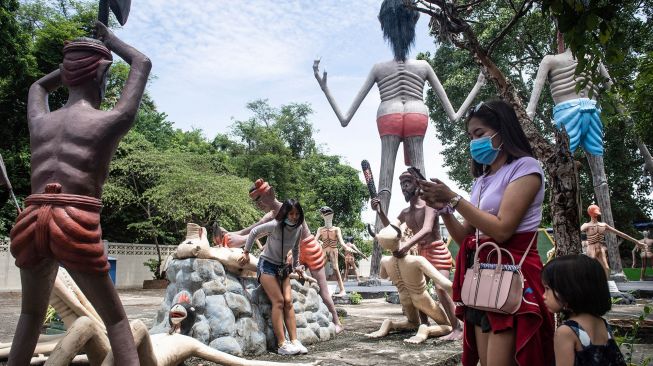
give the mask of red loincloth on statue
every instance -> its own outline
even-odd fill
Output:
[[[442,240],[438,240],[431,243],[418,243],[418,254],[423,257],[427,259],[436,269],[441,270],[451,270],[453,260],[450,252],[445,244]]]
[[[515,360],[519,366],[546,366],[554,364],[554,356],[553,343],[554,327],[553,316],[546,307],[542,298],[544,290],[541,280],[542,265],[536,246],[532,246],[522,267],[522,271],[524,278],[524,290],[521,308],[513,316],[490,312],[486,312],[489,321],[493,332],[514,328],[516,339],[516,349]],[[464,243],[460,247],[456,260],[456,269],[453,284],[453,300],[457,303],[461,303],[461,290],[466,269],[466,257],[468,252],[472,256],[475,248],[475,235],[466,236]],[[516,263],[520,261],[535,232],[514,234],[509,241],[502,243],[501,247],[507,249],[513,256]],[[466,366],[476,365],[479,359],[475,341],[474,328],[465,326],[464,331],[462,364]],[[456,306],[456,316],[464,321],[465,306]],[[479,255],[480,260],[484,263],[491,248],[485,247]],[[482,243],[490,239],[480,239]]]
[[[45,193],[29,195],[25,202],[27,206],[18,217],[15,224],[10,233],[11,241],[10,251],[16,259],[16,266],[23,268],[28,268],[38,265],[43,259],[53,258],[59,261],[67,270],[96,274],[106,274],[110,268],[101,238],[100,215],[102,205],[99,199],[92,197],[62,193],[60,184],[53,183],[46,186]]]

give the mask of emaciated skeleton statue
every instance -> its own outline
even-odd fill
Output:
[[[338,283],[339,292],[333,296],[344,296],[345,292],[344,285],[340,274],[338,258],[338,245],[345,247],[341,229],[333,224],[334,211],[329,207],[325,206],[320,209],[320,213],[325,222],[324,226],[318,228],[315,235],[316,239],[321,243],[324,253],[326,261],[330,262]]]
[[[587,233],[587,245],[586,254],[590,257],[594,258],[600,262],[606,272],[606,276],[609,276],[610,271],[605,248],[605,233],[610,232],[624,239],[631,241],[637,245],[643,244],[639,241],[603,222],[599,222],[598,218],[601,214],[600,208],[596,205],[590,205],[587,211],[590,218],[590,222],[582,224],[580,231]]]
[[[378,84],[381,100],[377,113],[377,125],[382,145],[381,168],[379,183],[379,195],[382,209],[387,212],[391,194],[395,162],[399,144],[403,142],[405,164],[417,167],[424,174],[423,140],[428,124],[428,110],[423,100],[424,87],[427,80],[441,102],[449,119],[454,122],[466,111],[485,82],[484,75],[480,73],[476,84],[458,111],[454,110],[444,89],[432,67],[428,62],[423,60],[406,59],[415,37],[415,26],[419,17],[419,12],[406,6],[404,0],[383,0],[378,18],[386,40],[390,43],[395,57],[391,60],[375,64],[368,75],[346,114],[342,113],[328,87],[326,71],[320,76],[318,59],[313,64],[314,75],[342,126],[347,126],[374,84]],[[377,245],[374,250],[372,261],[379,260],[381,255]],[[382,228],[381,221],[377,217],[376,228]]]
[[[403,341],[410,343],[422,343],[429,337],[436,337],[452,333],[452,328],[446,314],[438,303],[433,300],[427,290],[425,276],[431,277],[435,285],[443,289],[451,296],[452,284],[450,280],[442,275],[427,259],[421,256],[407,255],[401,258],[393,256],[387,256],[382,259],[380,272],[381,278],[389,278],[397,288],[402,309],[407,318],[405,321],[396,322],[389,319],[384,320],[379,330],[365,335],[372,338],[379,338],[388,335],[390,331],[418,329],[417,335]],[[401,237],[401,230],[397,227],[393,225],[385,227],[375,236],[382,248],[393,252],[398,250]],[[420,324],[418,312],[422,312],[435,321],[437,325]]]

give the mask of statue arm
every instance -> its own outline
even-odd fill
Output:
[[[543,59],[539,66],[538,70],[529,102],[527,108],[527,112],[528,116],[532,119],[536,112],[537,105],[539,101],[543,87],[547,80],[550,67],[550,55],[546,55]]]
[[[611,76],[610,76],[608,71],[604,64],[601,63],[599,66],[599,71],[600,73],[606,80],[604,84],[605,88],[608,89],[612,88],[613,83],[612,80]]]
[[[342,233],[340,228],[338,227],[336,227],[336,231],[339,244],[344,248],[345,247],[346,247],[344,240],[342,236]]]
[[[120,120],[127,124],[129,124],[122,129],[124,133],[130,128],[139,106],[148,78],[152,65],[150,59],[139,51],[124,42],[117,37],[99,22],[95,24],[98,28],[98,35],[108,48],[114,52],[130,65],[130,69],[127,80],[114,110],[126,117]]]
[[[327,74],[325,70],[322,76],[319,75],[319,60],[315,60],[313,65],[314,75],[342,126],[346,127],[349,123],[374,84],[376,79],[375,67],[373,67],[364,83],[355,98],[346,115],[343,115],[327,85]]]
[[[266,213],[260,220],[246,228],[239,230],[241,231],[234,232],[235,234],[240,235],[248,235],[254,227],[264,224],[273,220],[275,216],[271,215],[271,213],[273,211],[269,211],[271,212]]]
[[[605,224],[605,230],[611,232],[620,237],[623,239],[630,241],[636,244],[636,245],[640,245],[640,241],[618,230],[614,228],[609,225]]]
[[[435,210],[427,206],[425,209],[424,217],[424,221],[422,226],[420,230],[411,237],[401,249],[406,251],[422,240],[425,237],[432,232],[436,217]]]
[[[31,85],[28,95],[28,117],[31,119],[39,115],[49,112],[48,95],[62,85],[60,69],[57,69],[39,79]]]
[[[434,281],[434,283],[438,285],[442,288],[452,297],[452,282],[441,273],[425,258],[421,256],[415,256],[418,264],[423,273]]]
[[[444,109],[450,121],[457,121],[468,109],[482,87],[485,83],[485,77],[481,70],[474,86],[459,109],[458,111],[454,111],[453,107],[442,85],[430,64],[428,62],[424,61],[427,66],[427,80],[442,103]]]

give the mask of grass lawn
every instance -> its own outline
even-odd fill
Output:
[[[623,268],[624,273],[625,273],[628,280],[634,281],[638,281],[640,278],[640,273],[641,269],[639,268]],[[653,277],[653,270],[651,267],[647,267],[645,274],[645,276],[649,277]]]

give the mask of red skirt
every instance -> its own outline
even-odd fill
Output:
[[[492,331],[496,333],[503,330],[514,329],[516,341],[514,360],[521,366],[546,366],[554,364],[554,354],[553,345],[554,325],[553,316],[546,307],[543,300],[544,289],[541,280],[542,263],[537,250],[536,243],[530,249],[522,266],[522,272],[525,280],[522,304],[518,311],[514,314],[508,315],[490,312],[486,312]],[[456,257],[456,268],[453,284],[453,301],[461,303],[461,291],[467,264],[467,255],[472,256],[475,248],[475,236],[471,235],[466,237]],[[500,245],[512,254],[516,263],[521,260],[535,232],[513,234],[511,239]],[[464,335],[462,364],[466,366],[478,365],[479,357],[476,346],[474,328],[465,326]],[[456,316],[464,322],[466,306],[456,306]],[[486,262],[487,255],[491,249],[486,247],[479,254],[480,262]],[[491,239],[481,239],[481,244]],[[503,255],[504,263],[508,263]]]

